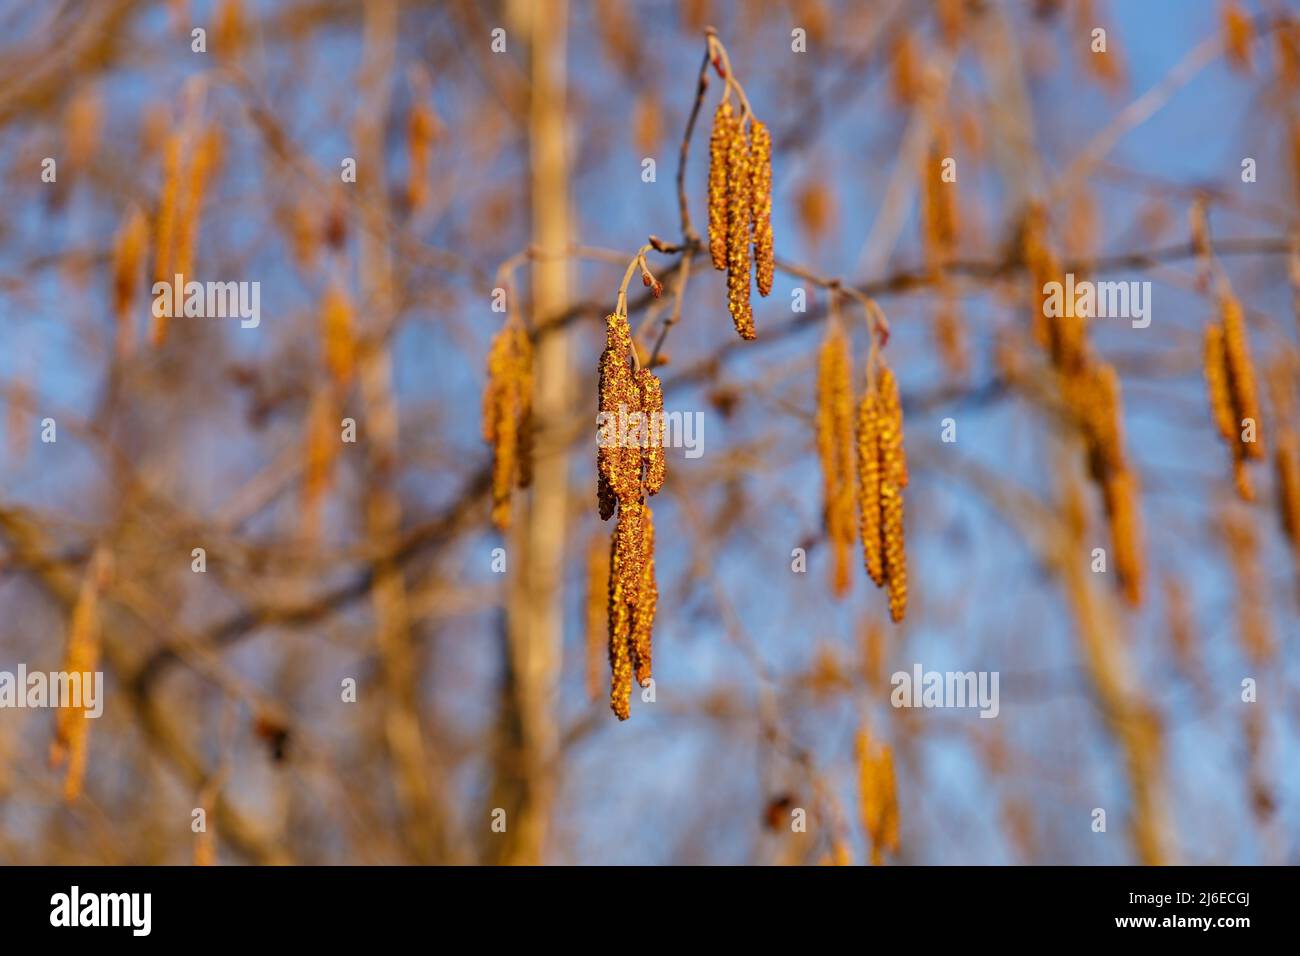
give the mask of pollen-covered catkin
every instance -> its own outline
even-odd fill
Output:
[[[750,150],[742,120],[733,120],[727,150],[727,276],[729,310],[738,334],[744,339],[751,340],[756,337],[750,300],[751,282],[751,266],[750,243],[751,236],[750,209],[752,188]]]
[[[771,291],[774,275],[774,243],[771,221],[772,201],[771,134],[765,124],[754,119],[751,131],[750,159],[752,175],[752,194],[750,203],[752,222],[752,237],[757,287],[761,296],[766,297]]]
[[[888,366],[882,366],[880,376],[880,409],[879,438],[881,469],[881,525],[884,573],[887,585],[891,619],[899,623],[905,615],[908,595],[908,585],[904,533],[904,506],[902,492],[909,480],[903,441],[901,404],[896,380]]]
[[[631,347],[630,331],[627,317],[614,312],[606,318],[606,346],[600,358],[598,411],[605,414],[605,424],[598,440],[598,501],[601,518],[606,520],[613,515],[617,502],[629,503],[640,498],[641,476],[641,449],[623,441],[623,436],[619,435],[620,422],[641,408],[641,398],[634,374],[628,363]]]
[[[710,160],[708,190],[708,224],[710,251],[713,267],[719,271],[726,271],[728,263],[728,151],[733,135],[733,112],[729,99],[723,98],[716,111],[710,138]]]
[[[493,339],[488,356],[488,380],[483,399],[483,438],[493,448],[492,519],[502,531],[509,526],[512,490],[529,484],[531,471],[528,461],[531,426],[532,378],[532,346],[526,328],[507,324]]]
[[[875,393],[867,389],[858,405],[856,425],[859,521],[865,568],[876,586],[883,586],[884,582],[881,525],[880,484],[881,475],[878,436],[878,402]]]
[[[665,458],[663,444],[663,395],[661,382],[656,375],[647,368],[642,368],[637,373],[637,377],[643,422],[646,434],[646,443],[642,451],[645,491],[651,495],[657,494],[662,488],[665,477]]]
[[[630,644],[635,680],[642,687],[648,686],[652,671],[652,630],[657,607],[658,591],[655,577],[654,554],[655,533],[651,509],[646,505],[642,511],[642,566],[635,605],[632,611]]]
[[[621,721],[630,717],[630,697],[634,671],[643,670],[648,681],[650,628],[653,621],[653,608],[640,609],[642,597],[653,603],[657,598],[657,592],[645,587],[644,576],[649,559],[646,540],[648,530],[652,540],[653,531],[649,526],[648,510],[641,502],[619,502],[617,525],[612,536],[609,585],[609,656],[611,668],[611,707]],[[644,640],[645,659],[643,664],[638,651],[637,638]]]
[[[855,478],[853,471],[854,420],[851,387],[851,360],[847,338],[837,321],[831,321],[819,352],[816,397],[816,425],[817,443],[823,478],[823,509],[824,525],[832,556],[832,593],[838,597],[848,593],[850,554],[854,541]]]

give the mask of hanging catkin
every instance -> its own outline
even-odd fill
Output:
[[[492,517],[497,527],[504,530],[510,525],[511,495],[514,487],[527,487],[531,477],[529,444],[532,426],[532,346],[526,329],[508,322],[494,337],[488,355],[488,381],[483,398],[483,438],[493,448]]]
[[[771,135],[765,124],[754,119],[751,130],[750,162],[752,173],[752,194],[750,204],[752,224],[753,253],[757,286],[761,296],[766,297],[771,291],[774,275],[774,244],[771,220],[772,200]]]
[[[882,364],[880,375],[880,412],[879,435],[881,482],[880,498],[883,563],[892,621],[900,622],[905,615],[908,595],[908,585],[904,533],[904,508],[902,490],[908,485],[908,472],[903,442],[903,420],[897,383],[891,370]]]
[[[885,585],[882,548],[880,487],[881,475],[879,451],[879,414],[877,396],[868,388],[859,403],[856,424],[859,521],[865,567],[872,581],[878,586]]]
[[[657,596],[653,581],[653,525],[649,509],[640,502],[620,501],[618,507],[618,522],[612,536],[610,565],[608,626],[611,675],[611,707],[620,721],[630,717],[630,698],[633,679],[648,681],[650,670],[650,637]]]
[[[598,440],[597,464],[598,470],[598,504],[601,518],[606,521],[614,514],[615,504],[631,502],[640,499],[642,451],[620,434],[622,423],[641,408],[641,393],[634,374],[628,363],[631,347],[630,331],[627,317],[614,312],[606,318],[606,346],[600,358],[598,412],[604,413],[605,422]]]
[[[831,590],[838,597],[848,593],[850,554],[854,541],[854,484],[853,461],[854,422],[851,388],[851,360],[847,338],[838,321],[831,320],[819,352],[816,397],[816,434],[823,479],[823,520],[832,557]]]
[[[708,190],[708,228],[711,260],[714,268],[719,271],[726,271],[728,262],[728,150],[732,139],[733,113],[729,99],[724,98],[717,108],[710,137],[710,160]]]
[[[892,750],[887,744],[875,745],[868,730],[864,728],[857,735],[855,748],[858,761],[859,779],[860,818],[869,846],[872,865],[882,865],[885,853],[897,854],[899,847],[899,816]]]
[[[661,490],[665,477],[665,459],[663,445],[663,396],[661,383],[657,376],[646,367],[636,372],[642,417],[646,434],[646,441],[642,451],[644,470],[644,488],[647,494],[654,495]]]
[[[62,669],[66,674],[75,675],[82,689],[81,705],[85,705],[86,681],[93,681],[99,663],[101,635],[99,597],[107,583],[110,570],[109,554],[101,548],[95,551],[86,569],[72,614]],[[90,718],[86,717],[85,706],[67,706],[68,701],[56,711],[55,737],[50,749],[50,764],[55,767],[67,766],[64,782],[64,797],[69,802],[75,801],[81,792],[85,772]]]
[[[752,340],[756,335],[750,302],[751,278],[751,259],[750,250],[751,228],[750,210],[752,194],[750,150],[743,122],[734,119],[730,126],[730,136],[727,146],[727,268],[728,306],[735,328],[743,339]]]

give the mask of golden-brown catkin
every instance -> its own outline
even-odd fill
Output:
[[[897,853],[899,848],[899,816],[892,750],[888,745],[876,746],[868,730],[864,728],[858,732],[855,745],[859,775],[859,808],[861,823],[869,845],[871,865],[882,865],[885,853]]]
[[[751,131],[750,159],[752,172],[752,188],[751,205],[753,250],[757,287],[761,296],[766,297],[771,291],[774,275],[774,242],[771,220],[772,202],[771,135],[765,124],[754,119]]]
[[[1232,67],[1243,72],[1250,72],[1251,68],[1250,48],[1253,30],[1250,18],[1235,1],[1223,5],[1221,12],[1221,31],[1226,60]]]
[[[1254,422],[1255,440],[1250,442],[1242,441],[1239,432],[1236,437],[1242,448],[1243,458],[1262,459],[1265,455],[1254,367],[1251,358],[1243,313],[1240,304],[1230,292],[1220,299],[1224,346],[1229,390],[1234,410],[1234,431],[1245,428],[1245,420]]]
[[[1235,581],[1237,622],[1238,635],[1243,651],[1252,663],[1259,665],[1265,664],[1273,657],[1274,645],[1268,611],[1267,575],[1259,560],[1257,535],[1245,506],[1225,507],[1220,516],[1219,522]]]
[[[354,365],[354,343],[351,328],[351,307],[346,293],[339,283],[331,282],[324,293],[321,309],[325,366],[332,380],[339,385],[346,384],[351,378]]]
[[[620,434],[622,421],[641,409],[640,391],[629,363],[631,339],[627,317],[614,312],[606,318],[606,346],[600,357],[598,411],[605,414],[605,423],[598,438],[597,466],[598,472],[598,502],[601,519],[606,520],[614,514],[615,504],[632,502],[641,498],[641,476],[642,450],[629,442]]]
[[[657,608],[658,590],[655,575],[654,553],[655,533],[651,509],[646,505],[642,511],[642,566],[635,605],[632,611],[630,644],[635,680],[641,687],[648,687],[652,672],[652,629]]]
[[[640,502],[620,501],[618,507],[618,523],[612,536],[609,587],[609,657],[611,669],[611,706],[620,721],[630,717],[630,697],[634,672],[643,670],[648,681],[650,661],[650,628],[653,622],[653,607],[642,610],[639,603],[643,597],[653,603],[657,598],[657,592],[646,588],[644,576],[649,559],[646,544],[647,530],[652,537],[654,531],[649,526],[648,509]],[[641,659],[637,639],[644,640],[645,659]]]
[[[654,495],[661,490],[665,477],[666,464],[663,443],[663,398],[662,385],[658,377],[647,368],[642,367],[637,373],[642,414],[647,440],[642,452],[644,468],[644,487],[647,494]]]
[[[148,221],[142,210],[134,204],[128,211],[115,239],[113,259],[113,298],[116,327],[117,354],[125,357],[132,345],[133,324],[131,320],[131,309],[139,286],[141,269],[148,243]]]
[[[726,271],[728,262],[728,151],[733,138],[733,112],[729,99],[725,97],[719,104],[716,111],[710,137],[710,160],[708,190],[708,226],[710,251],[713,267],[719,271]]]
[[[303,441],[303,481],[301,493],[301,520],[303,536],[309,539],[315,538],[319,519],[319,504],[332,482],[333,466],[340,446],[334,401],[331,389],[322,386],[314,391],[308,410]]]
[[[936,269],[949,259],[956,243],[958,224],[954,184],[944,182],[942,177],[943,163],[949,152],[947,133],[941,128],[935,134],[924,158],[920,174],[922,239],[929,268]]]
[[[154,282],[173,283],[172,259],[177,228],[178,206],[181,182],[182,136],[178,131],[168,136],[163,150],[162,173],[162,183],[154,232]],[[155,317],[151,329],[151,341],[156,347],[165,340],[168,317],[165,313]]]
[[[905,615],[908,596],[908,584],[904,532],[904,508],[902,490],[909,483],[903,436],[903,419],[897,383],[891,370],[882,363],[879,380],[880,390],[879,439],[881,466],[881,526],[884,573],[887,585],[891,620],[901,622]]]
[[[511,508],[511,495],[514,488],[527,486],[531,479],[530,456],[530,439],[532,427],[532,345],[526,329],[509,323],[494,336],[488,355],[488,380],[483,399],[483,438],[493,449],[492,520],[501,531],[509,527]]]
[[[863,551],[864,565],[872,581],[878,586],[884,585],[881,519],[880,486],[881,474],[878,435],[878,403],[876,395],[869,389],[863,395],[857,408],[856,433],[859,527]]]
[[[111,572],[109,553],[100,546],[93,554],[83,577],[73,610],[62,669],[66,673],[79,675],[79,680],[86,681],[97,670],[100,656],[101,628],[98,598],[106,586]],[[80,795],[85,772],[90,721],[82,707],[60,706],[56,712],[55,736],[50,749],[50,764],[56,768],[67,764],[64,786],[64,798],[71,803]]]
[[[609,648],[610,606],[610,572],[611,548],[607,534],[597,533],[593,537],[588,549],[587,570],[586,631],[586,680],[589,699],[594,702],[599,699],[602,691],[602,672],[606,667],[605,658]]]
[[[851,388],[851,360],[847,338],[838,321],[831,320],[819,352],[818,361],[816,422],[817,443],[823,476],[823,509],[824,525],[832,555],[831,592],[838,597],[848,592],[850,582],[849,569],[854,536],[855,482],[853,463],[854,421]]]
[[[209,179],[218,161],[220,150],[220,129],[214,125],[209,127],[192,145],[178,205],[175,244],[175,249],[172,260],[172,270],[188,281],[193,271],[203,204]]]
[[[1104,503],[1110,526],[1117,579],[1122,594],[1130,605],[1136,607],[1142,603],[1143,575],[1141,529],[1139,520],[1137,479],[1132,471],[1124,470],[1115,473],[1108,477],[1103,487]]]
[[[413,104],[407,118],[408,163],[406,193],[407,206],[412,214],[420,212],[427,203],[430,195],[429,178],[429,157],[437,129],[437,119],[431,108],[421,100]]]
[[[750,204],[752,192],[750,150],[743,122],[733,119],[727,150],[727,271],[728,305],[734,326],[742,339],[751,340],[756,336],[750,299],[752,278],[750,246],[751,235]]]
[[[1222,438],[1232,446],[1239,438],[1229,390],[1224,344],[1223,330],[1219,324],[1211,322],[1205,326],[1203,353],[1204,372],[1213,420]]]

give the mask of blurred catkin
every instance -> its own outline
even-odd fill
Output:
[[[125,356],[131,348],[134,332],[131,311],[139,287],[142,267],[149,238],[149,228],[147,219],[139,206],[131,205],[115,238],[113,261],[113,302],[117,331],[116,336],[118,356]]]
[[[492,518],[498,528],[504,530],[510,524],[511,496],[514,487],[526,487],[531,480],[530,443],[532,427],[532,345],[526,329],[508,322],[495,336],[489,350],[487,382],[483,398],[483,438],[493,449]]]
[[[836,597],[843,596],[849,589],[850,554],[854,541],[855,478],[853,464],[854,422],[851,388],[851,359],[848,340],[838,321],[831,320],[819,352],[816,392],[816,437],[823,478],[823,520],[832,556],[831,590]]]
[[[325,365],[332,380],[339,385],[346,384],[351,378],[354,365],[354,345],[351,327],[351,307],[345,292],[339,283],[331,282],[326,288],[321,305],[321,312]]]
[[[610,633],[610,572],[611,548],[608,535],[597,532],[593,537],[588,549],[587,568],[586,634],[586,679],[588,695],[593,702],[600,699],[602,672],[606,665],[604,659],[609,649]]]
[[[55,735],[50,750],[50,764],[57,768],[67,764],[64,786],[64,798],[71,803],[80,795],[85,772],[90,718],[86,717],[85,682],[92,679],[99,665],[101,633],[99,598],[108,582],[111,566],[108,552],[100,546],[93,554],[83,577],[72,614],[62,667],[65,673],[78,675],[82,689],[82,706],[67,706],[66,700],[56,711]]]
[[[869,845],[871,865],[883,865],[885,853],[896,854],[899,849],[899,816],[892,750],[887,744],[876,745],[867,729],[863,728],[857,735],[855,746],[859,773],[859,808],[861,823]]]

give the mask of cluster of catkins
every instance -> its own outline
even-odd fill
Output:
[[[634,355],[627,316],[616,312],[606,318],[606,346],[600,358],[598,409],[605,421],[597,455],[597,499],[602,521],[618,514],[617,524],[611,537],[607,593],[608,650],[611,673],[611,708],[620,720],[629,719],[632,680],[644,688],[651,680],[651,636],[658,595],[655,578],[653,517],[645,499],[661,490],[666,473],[660,429],[663,409],[662,386],[657,376],[647,368],[630,365]],[[627,422],[633,435],[621,434],[623,423]]]
[[[832,319],[818,356],[816,435],[823,476],[824,524],[832,551],[832,591],[840,596],[848,591],[850,555],[856,537],[861,536],[864,566],[875,585],[887,588],[891,618],[898,623],[905,616],[908,591],[905,547],[903,490],[908,484],[901,405],[896,379],[882,358],[876,357],[877,371],[854,410],[849,340],[837,320]]]
[[[1214,421],[1223,439],[1229,446],[1232,456],[1235,483],[1239,496],[1246,501],[1254,501],[1254,489],[1245,466],[1246,461],[1265,458],[1265,451],[1260,432],[1260,415],[1254,367],[1251,359],[1241,306],[1229,290],[1220,297],[1220,321],[1206,324],[1204,340],[1204,369]]]
[[[509,321],[493,339],[488,356],[488,381],[483,397],[483,438],[494,450],[492,478],[492,520],[501,531],[509,527],[512,489],[527,487],[531,482],[532,391],[532,344],[526,328]]]
[[[710,139],[710,163],[708,187],[708,221],[710,252],[714,268],[727,273],[728,307],[737,332],[746,340],[754,339],[756,334],[750,302],[751,264],[761,296],[767,296],[771,292],[774,270],[773,236],[771,222],[772,195],[771,136],[766,126],[752,117],[735,115],[728,94],[724,96],[716,111]]]
[[[1048,316],[1044,307],[1044,285],[1063,280],[1061,264],[1048,245],[1045,212],[1039,207],[1030,208],[1021,232],[1021,253],[1033,284],[1033,331],[1057,376],[1061,397],[1079,424],[1083,438],[1089,476],[1100,491],[1109,528],[1117,584],[1126,601],[1134,607],[1141,603],[1143,586],[1142,539],[1137,471],[1131,468],[1125,453],[1122,392],[1119,377],[1112,366],[1096,358],[1089,348],[1085,317],[1072,308],[1058,310],[1061,314]]]

